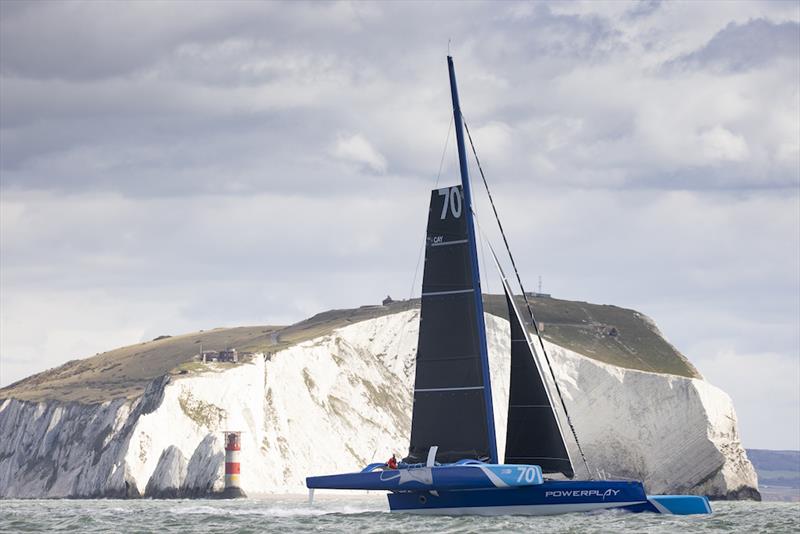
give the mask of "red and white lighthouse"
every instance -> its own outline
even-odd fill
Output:
[[[240,486],[240,466],[241,432],[237,431],[224,431],[225,441],[225,488],[223,496],[229,498],[246,497]]]

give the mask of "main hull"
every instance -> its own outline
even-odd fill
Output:
[[[629,481],[547,481],[542,484],[515,488],[425,492],[421,491],[396,492],[387,495],[391,511],[439,515],[547,515],[617,509],[633,512],[650,512],[682,515],[712,513],[706,497],[696,496],[647,496],[641,482]]]
[[[486,464],[479,462],[468,462],[460,464],[428,467],[416,467],[386,470],[379,470],[380,464],[372,464],[360,472],[310,477],[306,478],[306,486],[310,489],[353,489],[398,491],[402,492],[417,491],[439,491],[518,487],[543,483],[541,469],[534,465],[522,465]]]

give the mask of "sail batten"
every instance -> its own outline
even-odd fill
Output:
[[[484,386],[470,386],[468,387],[463,387],[441,388],[419,389],[413,390],[416,392],[434,392],[455,391],[478,390],[484,389]]]
[[[445,291],[423,292],[422,295],[423,297],[426,296],[449,295],[471,293],[475,290],[472,288],[467,289],[453,290],[449,291]]]

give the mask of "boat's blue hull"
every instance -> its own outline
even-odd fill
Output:
[[[392,493],[388,496],[390,508],[393,512],[405,512],[450,515],[503,515],[510,514],[533,515],[546,515],[612,509],[620,509],[632,512],[649,512],[679,514],[697,514],[712,513],[707,498],[698,496],[647,496],[641,482],[627,481],[547,481],[542,484],[504,489],[487,489],[444,491],[412,491]]]
[[[354,489],[399,491],[475,489],[516,487],[542,483],[543,479],[540,466],[530,465],[485,464],[480,462],[465,463],[430,467],[418,467],[384,470],[375,470],[379,464],[372,464],[359,473],[352,473],[307,477],[306,484],[309,489]]]

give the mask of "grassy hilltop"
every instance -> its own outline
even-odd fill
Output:
[[[80,360],[73,360],[0,389],[0,399],[11,398],[34,401],[57,400],[68,402],[95,403],[122,397],[133,398],[139,395],[153,378],[167,374],[189,373],[202,368],[220,369],[229,364],[216,364],[206,367],[197,361],[201,346],[206,350],[236,349],[242,352],[275,352],[301,342],[328,334],[340,327],[385,315],[405,311],[419,306],[419,299],[394,302],[386,306],[365,306],[360,308],[327,311],[290,326],[258,326],[222,328],[168,337],[113,350]],[[614,306],[540,297],[529,297],[537,320],[543,327],[543,335],[547,340],[600,361],[622,367],[699,378],[699,373],[686,358],[664,339],[649,319],[635,311]],[[507,318],[505,297],[501,295],[483,295],[487,313]],[[519,298],[520,311],[526,315],[524,304]]]

